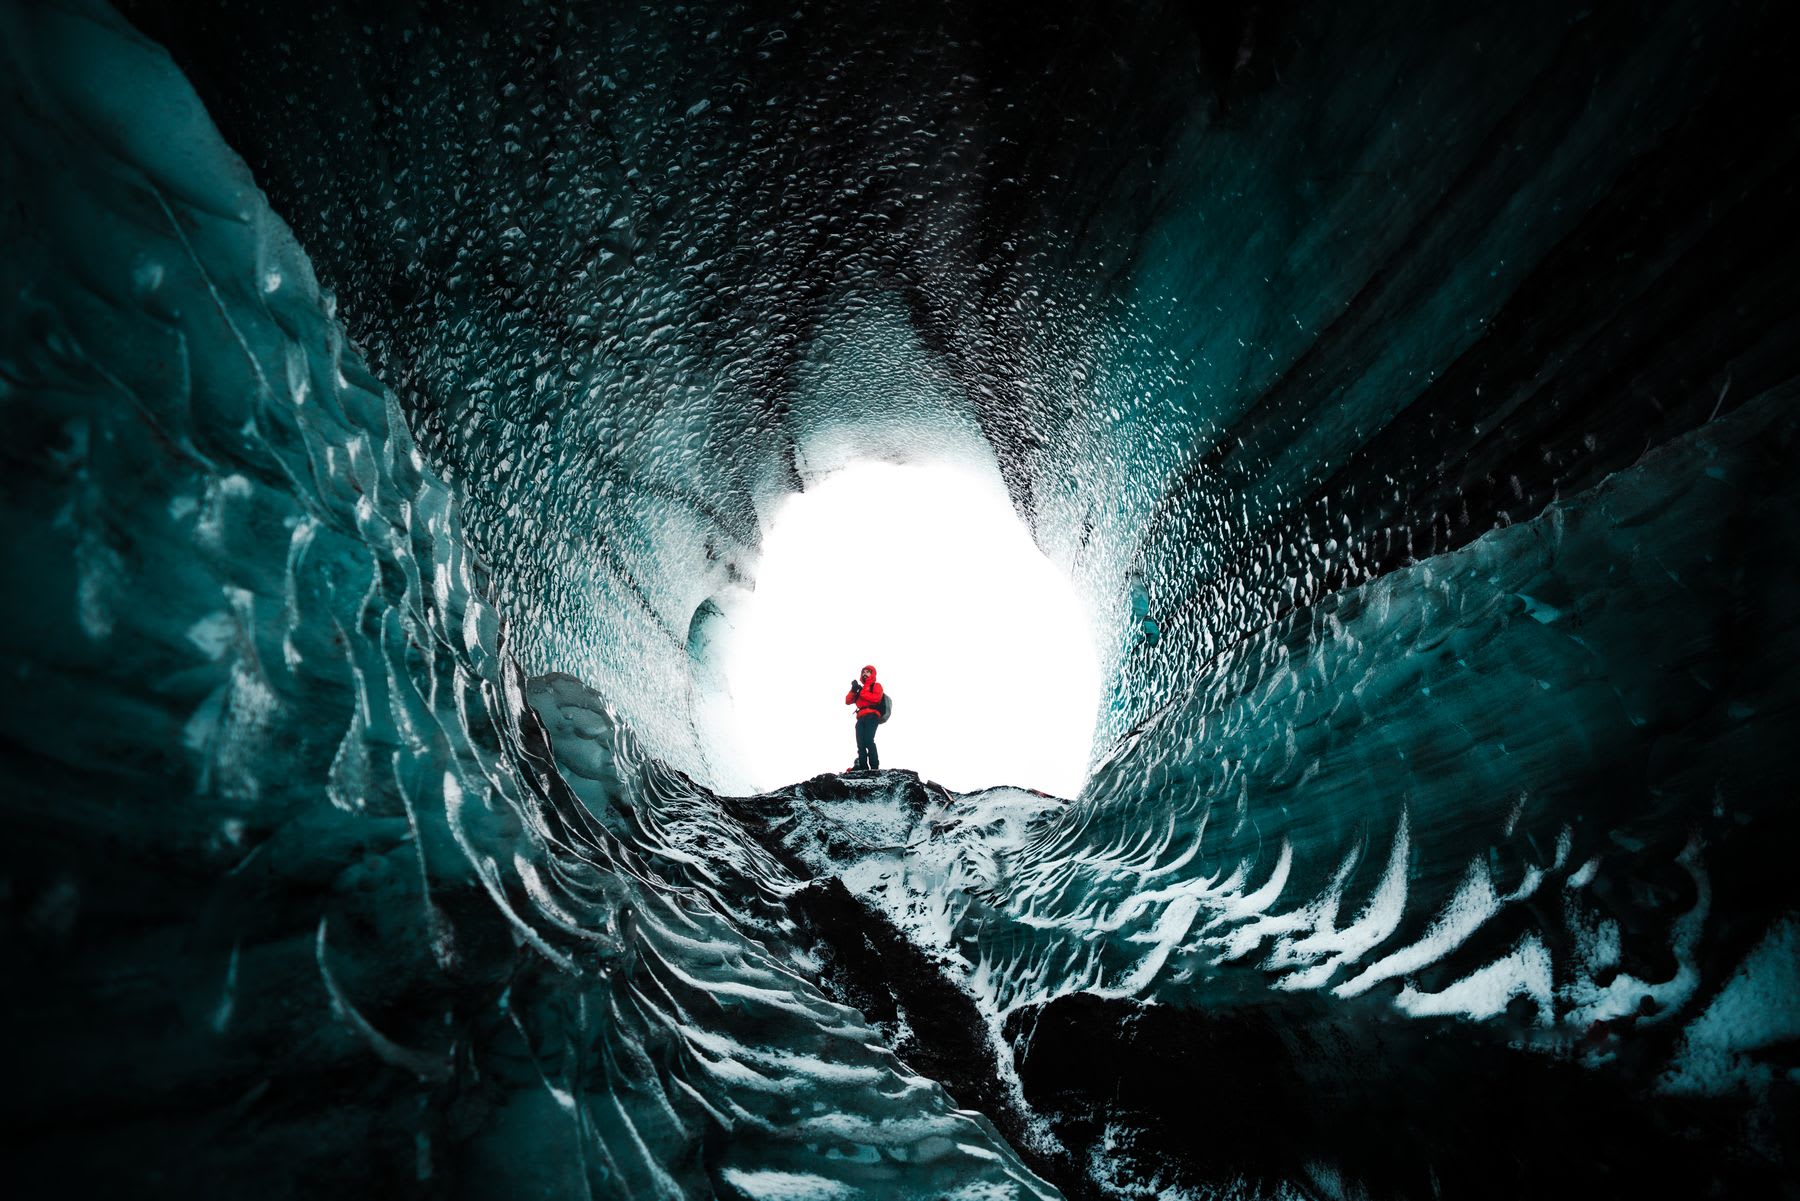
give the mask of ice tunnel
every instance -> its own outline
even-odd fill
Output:
[[[359,0],[0,0],[0,513],[9,568],[0,633],[5,991],[4,1175],[9,1196],[845,1199],[1800,1197],[1800,827],[1787,753],[1800,743],[1800,82],[1792,17],[1772,2],[1439,5],[1420,0],[664,3]],[[1067,798],[1013,785],[960,794],[906,761],[750,789],[726,724],[720,657],[780,509],[862,463],[968,470],[993,484],[1082,608],[1100,680],[1084,784]],[[1048,688],[978,681],[987,712],[1029,710]],[[859,585],[883,586],[878,554],[846,565]],[[813,719],[851,726],[835,695]]]

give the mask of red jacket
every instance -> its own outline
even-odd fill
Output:
[[[876,679],[875,669],[871,666],[867,666],[863,669],[867,677],[859,692],[854,689],[846,694],[845,703],[857,705],[856,715],[858,719],[868,716],[880,717],[883,688]]]

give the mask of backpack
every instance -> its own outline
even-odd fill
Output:
[[[891,693],[884,689],[879,711],[879,724],[885,724],[889,719],[892,712]]]

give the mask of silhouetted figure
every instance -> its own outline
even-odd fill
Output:
[[[850,770],[879,769],[879,756],[875,743],[876,730],[884,715],[884,691],[876,676],[876,669],[872,664],[862,667],[859,679],[854,680],[844,702],[856,706],[855,733],[858,759]]]

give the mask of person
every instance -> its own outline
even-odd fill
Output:
[[[871,664],[862,668],[859,678],[853,681],[845,699],[845,704],[856,706],[855,732],[858,759],[850,770],[879,769],[879,756],[875,743],[875,734],[881,719],[883,689],[877,678],[876,668]]]

